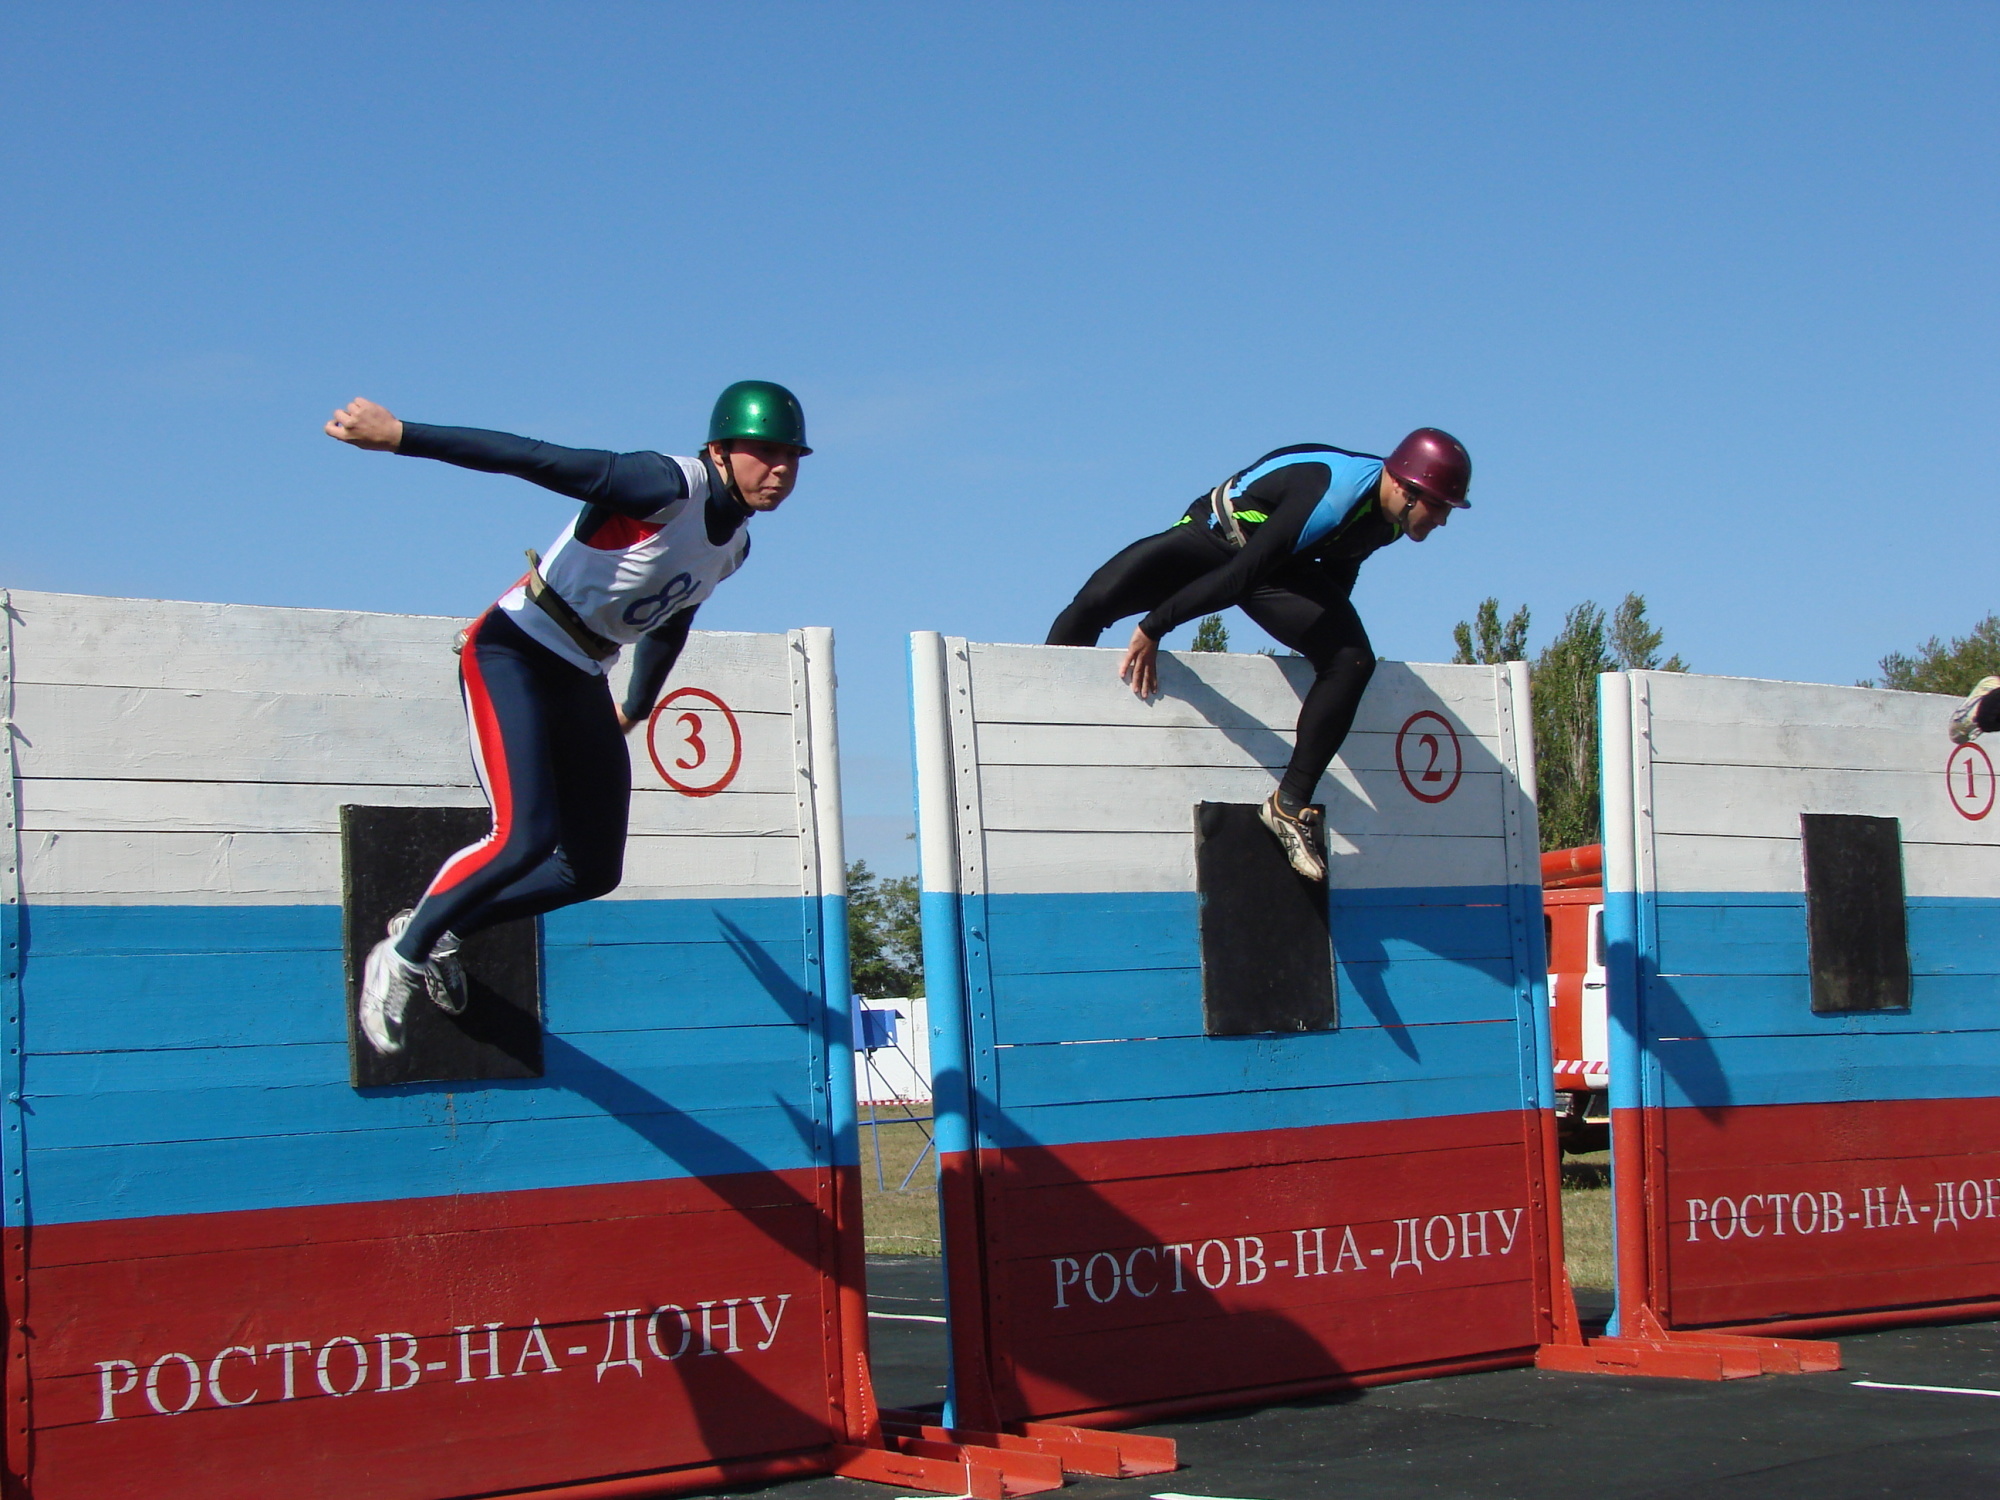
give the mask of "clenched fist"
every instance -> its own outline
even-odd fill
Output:
[[[397,451],[403,435],[403,423],[385,408],[364,398],[356,398],[343,408],[337,410],[324,426],[324,431],[330,436],[363,449],[374,451]]]

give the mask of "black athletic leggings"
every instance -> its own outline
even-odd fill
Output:
[[[619,728],[607,679],[567,663],[528,636],[496,606],[473,624],[460,655],[460,674],[471,734],[474,765],[492,807],[493,827],[485,838],[453,855],[438,871],[396,948],[405,959],[421,964],[446,930],[463,936],[489,926],[591,899],[614,890],[621,879],[629,812],[631,771],[625,737]]]
[[[1295,748],[1279,788],[1284,805],[1291,810],[1311,801],[1316,786],[1347,735],[1377,660],[1349,596],[1359,562],[1342,565],[1302,561],[1284,567],[1237,603],[1268,634],[1308,659],[1317,673],[1298,717]],[[1195,579],[1229,562],[1237,554],[1208,526],[1191,521],[1127,546],[1094,573],[1050,629],[1047,645],[1095,646],[1103,630],[1122,617],[1147,613]]]

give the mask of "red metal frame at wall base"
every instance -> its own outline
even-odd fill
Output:
[[[1172,1472],[1179,1467],[1175,1442],[1158,1437],[1100,1431],[1047,1422],[1017,1422],[992,1433],[929,1425],[921,1412],[885,1411],[882,1415],[885,1435],[908,1451],[928,1452],[933,1445],[958,1444],[1027,1478],[1054,1464],[1055,1485],[1066,1475],[1122,1478]]]
[[[964,1443],[932,1442],[916,1453],[899,1444],[879,1447],[842,1445],[745,1462],[702,1466],[554,1487],[507,1492],[497,1500],[664,1500],[668,1497],[829,1474],[977,1500],[1004,1500],[1060,1487],[1062,1467],[1052,1459],[1017,1461],[1021,1455],[991,1454]]]
[[[1664,1259],[1663,1250],[1631,1227],[1646,1224],[1647,1192],[1666,1175],[1658,1111],[1617,1109],[1612,1120],[1614,1217],[1624,1233],[1618,1236],[1619,1336],[1588,1338],[1582,1335],[1565,1274],[1561,1293],[1572,1301],[1568,1319],[1556,1319],[1556,1338],[1536,1352],[1535,1367],[1552,1371],[1718,1381],[1774,1374],[1822,1373],[1842,1368],[1840,1347],[1832,1342],[1768,1336],[1761,1330],[1712,1331],[1668,1328],[1649,1300],[1650,1253]],[[1561,1208],[1551,1207],[1552,1221]]]
[[[504,1492],[497,1500],[649,1500],[701,1490],[806,1477],[831,1471],[832,1463],[826,1448],[736,1463],[708,1465],[559,1486]]]
[[[1323,1377],[1258,1387],[1241,1388],[1204,1396],[1166,1399],[1133,1406],[1062,1414],[1063,1422],[1076,1429],[1098,1430],[1167,1421],[1230,1410],[1240,1410],[1271,1403],[1295,1401],[1389,1384],[1524,1367],[1534,1363],[1537,1351],[1532,1347],[1471,1358],[1412,1364],[1379,1371]],[[1032,1422],[1009,1425],[1032,1429],[1047,1429],[1048,1423]],[[1118,1442],[1132,1442],[1132,1434],[1118,1433]]]
[[[1666,1329],[1651,1309],[1642,1304],[1622,1318],[1629,1331],[1621,1335],[1545,1345],[1536,1353],[1536,1368],[1573,1373],[1619,1374],[1716,1381],[1770,1374],[1825,1373],[1843,1367],[1839,1346],[1831,1342]]]

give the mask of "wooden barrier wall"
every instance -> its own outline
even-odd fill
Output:
[[[8,1461],[16,1486],[41,1500],[111,1496],[420,1500],[655,1474],[660,1488],[825,1467],[869,1416],[854,1204],[851,1052],[829,634],[694,635],[649,734],[634,734],[633,832],[622,889],[544,921],[545,1077],[499,1084],[350,1089],[343,1007],[340,805],[478,805],[450,646],[461,620],[12,593],[0,625],[0,701],[9,724],[4,912]]]
[[[1638,672],[1604,678],[1608,936],[1613,1019],[1612,1101],[1622,1144],[1617,1161],[1622,1322],[1642,1303],[1666,1327],[1798,1332],[1994,1309],[2000,1286],[2000,818],[1994,815],[1994,767],[1983,744],[1955,748],[1943,732],[1952,701],[1934,696],[1768,681]],[[1897,970],[1906,978],[1901,1009],[1829,1011],[1844,996],[1836,970],[1859,941],[1863,966],[1884,970],[1876,1000],[1896,1001]],[[1840,841],[1852,833],[1857,886],[1841,898]],[[1808,886],[1831,923],[1810,931]],[[1817,854],[1802,842],[1802,821],[1814,825]]]
[[[1343,1384],[1526,1361],[1550,1330],[1548,1065],[1533,786],[1524,786],[1526,671],[1382,663],[1345,750],[1320,787],[1333,840],[1329,898],[1338,977],[1338,1026],[1304,1034],[1225,1037],[1204,1034],[1194,804],[1262,801],[1286,760],[1309,669],[1304,660],[1223,654],[1162,656],[1160,697],[1143,704],[1115,677],[1116,652],[979,644],[924,634],[913,639],[925,928],[958,1422],[974,1426],[1051,1415],[1100,1424]]]

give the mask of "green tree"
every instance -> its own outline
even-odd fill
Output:
[[[1190,650],[1197,652],[1228,652],[1229,632],[1220,614],[1204,617],[1198,622]]]
[[[1546,850],[1596,842],[1599,836],[1597,728],[1597,676],[1616,667],[1608,649],[1604,611],[1588,600],[1567,612],[1561,632],[1537,656],[1531,670],[1531,693],[1534,724],[1541,847]]]
[[[1479,605],[1473,623],[1459,622],[1453,632],[1456,651],[1453,659],[1456,664],[1498,664],[1514,660],[1525,660],[1530,613],[1526,605],[1520,606],[1502,625],[1497,597],[1489,597]]]
[[[1610,624],[1609,649],[1620,670],[1657,670],[1684,672],[1689,669],[1677,654],[1663,662],[1657,657],[1664,638],[1662,631],[1650,625],[1646,618],[1646,605],[1643,597],[1629,592],[1615,611]]]
[[[850,962],[852,992],[875,998],[916,996],[924,993],[918,882],[915,876],[881,879],[861,860],[854,860],[847,867]]]
[[[1534,661],[1531,674],[1541,848],[1547,850],[1597,842],[1601,836],[1598,745],[1598,675],[1613,670],[1689,670],[1677,654],[1663,661],[1658,658],[1664,634],[1647,621],[1644,597],[1630,592],[1610,616],[1589,600],[1567,612],[1562,630]]]
[[[1953,638],[1947,645],[1934,635],[1914,655],[1892,652],[1879,660],[1882,688],[1963,696],[1984,676],[2000,673],[2000,615],[1990,614],[1976,624],[1967,636]],[[1879,685],[1868,680],[1862,686]]]

